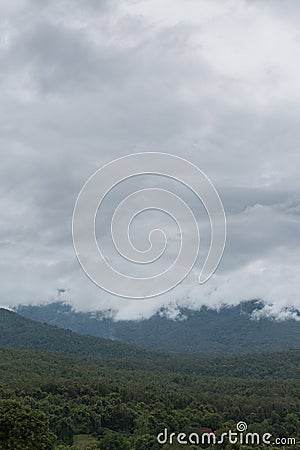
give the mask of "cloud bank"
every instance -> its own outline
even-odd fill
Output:
[[[0,5],[0,87],[1,114],[0,217],[1,278],[0,305],[7,306],[22,303],[44,303],[54,298],[56,289],[66,289],[66,298],[79,310],[114,309],[117,318],[151,317],[161,306],[200,308],[203,304],[216,307],[223,303],[234,304],[246,299],[261,298],[272,306],[270,315],[279,315],[287,307],[300,308],[299,288],[300,236],[299,170],[300,58],[299,22],[300,5],[293,1],[280,2],[196,0],[134,1],[103,0],[39,2],[35,0],[12,1]],[[103,164],[126,154],[145,151],[162,151],[189,159],[209,176],[222,197],[228,221],[228,242],[222,262],[213,278],[201,287],[196,282],[209,240],[209,228],[205,217],[199,209],[199,222],[203,235],[203,247],[194,271],[179,287],[153,300],[131,301],[113,297],[93,285],[80,268],[72,247],[71,218],[76,197],[86,179]],[[116,255],[110,253],[107,225],[114,202],[122,193],[152,182],[143,180],[124,187],[112,197],[101,217],[104,223],[98,228],[110,258],[118,264]],[[136,225],[136,239],[142,244],[146,228],[156,224],[153,218],[145,217]],[[193,197],[179,191],[194,208],[199,208]],[[172,240],[177,235],[171,225],[166,223]]]

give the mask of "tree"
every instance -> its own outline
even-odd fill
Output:
[[[157,440],[155,436],[152,436],[148,434],[147,434],[140,436],[136,439],[135,444],[135,450],[158,450],[162,447],[157,443]]]
[[[112,431],[106,431],[102,439],[100,439],[100,446],[101,450],[131,450],[131,444],[129,440],[124,436],[120,433]]]
[[[33,410],[27,406],[25,406],[18,402],[13,400],[0,400],[0,450],[53,450],[55,443],[55,435],[50,431],[47,416],[41,412]]]

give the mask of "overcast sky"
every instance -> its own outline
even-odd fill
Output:
[[[296,1],[144,0],[103,0],[67,1],[12,0],[0,3],[0,152],[0,250],[0,304],[4,306],[32,303],[44,303],[54,299],[58,288],[67,290],[63,297],[80,310],[114,309],[117,318],[148,317],[162,306],[168,307],[172,316],[180,305],[198,308],[204,304],[216,307],[222,303],[235,304],[244,299],[261,298],[272,305],[267,311],[278,316],[285,306],[300,307],[299,289],[300,237],[299,169],[300,119],[300,3]],[[206,285],[198,286],[197,279],[201,266],[201,257],[190,275],[182,285],[166,294],[148,301],[124,300],[105,293],[90,281],[79,265],[72,246],[71,221],[74,204],[84,182],[97,169],[113,159],[127,154],[145,151],[166,152],[186,158],[202,169],[215,185],[224,203],[228,225],[228,238],[224,257],[215,275]],[[138,237],[145,228],[156,228],[158,216],[141,218],[136,232]],[[199,223],[203,230],[203,256],[209,241],[208,227],[204,216],[199,215]],[[102,217],[109,217],[110,201]],[[177,236],[170,226],[172,243]],[[137,186],[151,185],[151,180],[144,181]],[[132,184],[122,189],[129,192],[134,188]],[[105,238],[107,231],[102,225],[101,232]],[[196,199],[186,199],[193,205]]]

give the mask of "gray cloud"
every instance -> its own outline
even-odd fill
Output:
[[[300,307],[298,292],[299,238],[299,110],[300,48],[298,26],[299,7],[295,3],[244,1],[237,5],[229,1],[187,0],[184,7],[180,1],[129,1],[47,2],[42,7],[38,1],[23,0],[0,5],[0,99],[2,107],[0,111],[0,202],[2,214],[0,218],[1,278],[0,303],[5,306],[19,303],[44,302],[54,297],[57,288],[71,289],[66,295],[78,309],[112,308],[117,311],[117,317],[151,316],[161,305],[183,305],[197,308],[204,304],[216,306],[224,301],[235,303],[246,298],[259,297],[275,305],[272,314],[287,306]],[[197,286],[196,279],[207,248],[209,236],[206,218],[199,212],[199,222],[203,232],[204,246],[194,273],[180,287],[157,299],[139,303],[114,298],[96,288],[82,272],[74,255],[71,236],[71,216],[76,197],[85,180],[99,167],[113,158],[139,151],[164,151],[190,159],[210,177],[223,198],[228,220],[228,243],[221,266],[211,281],[204,286]],[[184,193],[191,206],[198,208],[194,198]],[[139,240],[143,239],[143,224],[137,230]],[[109,218],[109,207],[101,217]]]

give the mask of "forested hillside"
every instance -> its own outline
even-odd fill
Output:
[[[140,349],[124,344],[107,339],[97,337],[80,335],[69,330],[65,330],[25,318],[14,312],[4,309],[0,309],[0,347],[11,347],[53,351],[77,354],[88,354],[92,355],[121,357],[132,356],[141,358],[151,356],[151,352]]]
[[[272,359],[254,353],[249,355],[235,356],[216,356],[203,354],[199,357],[195,357],[172,354],[167,354],[141,349],[137,347],[106,339],[97,337],[82,335],[25,318],[14,312],[4,309],[0,309],[0,347],[7,347],[49,351],[59,353],[63,353],[87,356],[101,356],[103,361],[109,361],[110,367],[122,361],[122,366],[134,370],[138,369],[142,363],[143,368],[158,368],[177,372],[190,373],[194,372],[203,376],[216,376],[256,378],[270,377],[275,378],[300,378],[299,362],[300,358],[300,349],[287,352],[272,353]]]
[[[251,357],[245,367],[246,359],[228,358],[205,362],[206,372],[195,372],[180,361],[181,370],[168,367],[161,367],[155,363],[122,359],[54,354],[29,350],[3,349],[0,353],[0,449],[29,450],[28,442],[35,437],[29,448],[33,450],[70,449],[75,442],[77,449],[91,448],[106,450],[138,450],[181,449],[180,445],[158,445],[156,437],[165,427],[172,432],[199,432],[207,428],[219,434],[227,428],[234,430],[238,421],[246,421],[249,430],[270,433],[275,437],[299,437],[300,423],[300,396],[299,353],[258,355]],[[207,448],[246,449],[262,447],[229,446],[225,444]],[[264,374],[267,365],[274,370]],[[23,438],[27,443],[25,447],[19,443]],[[24,422],[28,436],[24,435]],[[184,446],[191,449],[200,447]]]
[[[244,420],[251,430],[260,433],[270,433],[276,437],[288,437],[299,438],[300,422],[300,350],[278,353],[215,357],[207,355],[197,358],[148,351],[100,338],[81,335],[27,319],[15,313],[1,309],[0,314],[0,344],[0,366],[0,449],[23,450],[85,449],[120,450],[139,450],[180,449],[181,445],[159,445],[156,438],[165,428],[174,433],[190,433],[208,429],[218,435],[228,429],[234,430],[237,422]],[[205,447],[219,449],[234,449],[226,444]],[[233,447],[248,450],[244,445]],[[32,350],[20,350],[21,346]],[[184,448],[198,448],[191,445]]]

